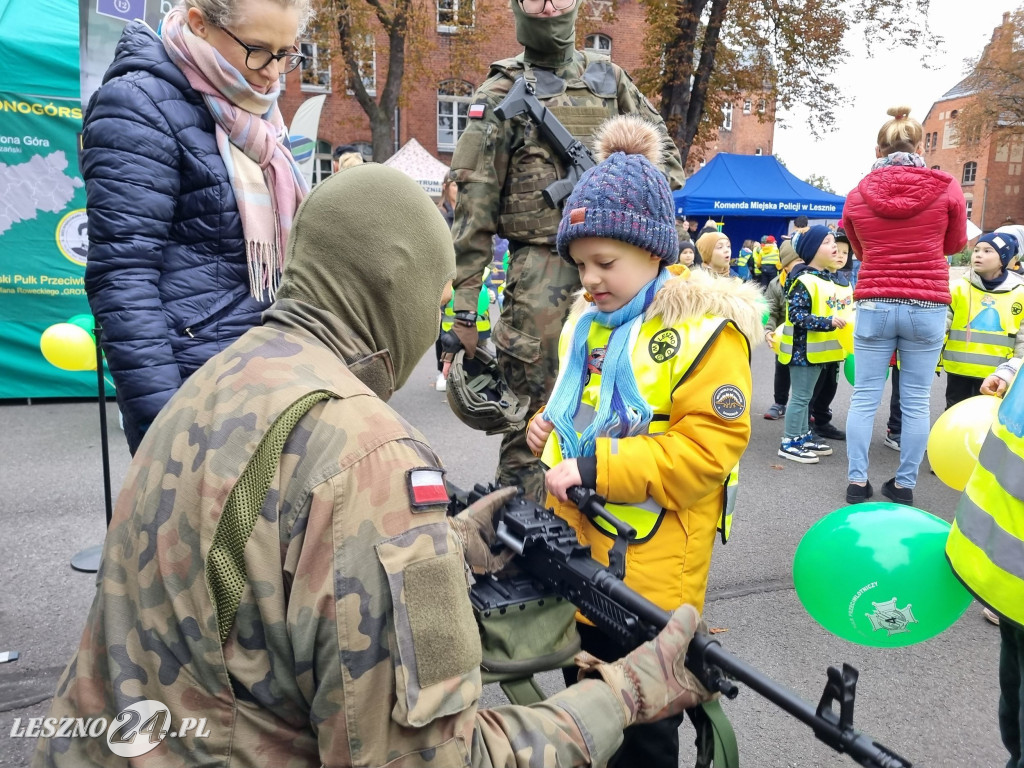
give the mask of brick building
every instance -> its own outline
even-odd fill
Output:
[[[1022,167],[1024,163],[1024,138],[998,131],[989,137],[964,139],[956,134],[956,117],[975,94],[967,78],[957,84],[932,105],[923,122],[925,137],[925,159],[929,166],[948,172],[960,181],[967,203],[968,218],[984,231],[990,231],[1006,223],[1024,223],[1024,205]],[[1009,13],[1004,13],[1002,24],[994,29],[991,40],[981,56],[988,56],[995,46],[1012,45],[1014,30]]]
[[[444,164],[449,165],[460,132],[465,127],[472,94],[486,77],[489,62],[518,54],[512,13],[504,10],[496,29],[481,45],[480,63],[469,78],[452,75],[459,67],[453,48],[457,28],[451,24],[460,0],[430,0],[436,4],[437,24],[431,27],[432,40],[424,64],[425,71],[433,74],[406,88],[405,104],[397,110],[395,149],[413,137]],[[315,182],[330,173],[331,148],[339,144],[357,144],[369,160],[371,154],[369,121],[353,95],[347,92],[340,76],[333,77],[330,62],[321,60],[315,42],[301,42],[302,51],[310,57],[310,64],[283,77],[280,106],[287,125],[303,100],[320,92],[327,95],[321,117],[316,156]],[[631,72],[641,67],[645,12],[637,0],[620,0],[613,24],[600,19],[611,6],[611,0],[590,0],[583,11],[591,18],[578,22],[593,32],[585,37],[587,49],[611,55],[615,62]],[[752,154],[772,154],[775,121],[760,122],[758,114],[775,106],[748,100],[738,100],[726,110],[715,148],[709,148],[706,160],[719,151]],[[387,37],[381,33],[375,41],[376,55],[365,59],[363,77],[370,95],[384,85],[387,72]],[[334,67],[334,73],[344,72],[341,66]]]

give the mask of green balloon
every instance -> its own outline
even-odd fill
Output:
[[[796,592],[807,612],[828,631],[851,642],[874,647],[903,647],[927,640],[947,629],[966,611],[973,599],[953,574],[944,554],[950,524],[920,509],[888,502],[853,505],[831,513],[814,525],[803,537],[794,556],[793,575]]]
[[[68,319],[68,323],[79,327],[88,332],[95,343],[95,336],[94,332],[95,326],[95,321],[93,315],[86,313],[82,313],[74,316]]]

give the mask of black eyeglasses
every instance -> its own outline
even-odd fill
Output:
[[[520,6],[527,15],[539,15],[543,14],[546,6],[549,2],[556,11],[564,11],[570,9],[575,4],[576,0],[519,0]]]
[[[247,53],[245,63],[247,68],[254,71],[258,71],[266,67],[274,60],[279,62],[279,73],[283,74],[291,72],[307,59],[303,54],[293,51],[276,54],[267,49],[248,45],[225,27],[218,27],[245,49]]]

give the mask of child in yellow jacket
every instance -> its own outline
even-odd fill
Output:
[[[613,537],[568,502],[567,488],[583,485],[606,497],[610,511],[637,528],[637,539],[627,547],[624,582],[668,611],[686,602],[702,608],[715,532],[735,491],[736,467],[750,437],[750,347],[762,340],[760,293],[754,285],[696,270],[684,274],[676,264],[679,253],[671,193],[659,166],[663,137],[654,126],[630,115],[607,121],[596,141],[600,164],[585,173],[567,200],[557,238],[559,255],[577,266],[584,291],[573,306],[559,342],[559,375],[545,409],[532,420],[527,433],[528,446],[550,467],[545,477],[551,505],[574,527],[581,542],[591,546],[593,556],[606,564]],[[678,765],[678,735],[670,721],[664,726],[643,726],[648,733],[628,737],[619,755],[629,764],[643,762],[645,768]],[[614,658],[615,643],[591,626],[580,626],[584,648],[600,658]]]

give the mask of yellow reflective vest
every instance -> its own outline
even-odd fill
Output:
[[[489,310],[490,306],[490,295],[486,283],[490,268],[486,268],[483,277],[484,283],[481,288],[478,300],[476,325],[478,333],[488,333],[491,329]],[[454,324],[455,302],[454,291],[452,297],[442,310],[441,327],[442,332],[450,331]]]
[[[749,343],[740,326],[750,335],[759,331],[761,310],[756,286],[694,274],[691,279],[672,279],[660,290],[653,309],[666,293],[665,306],[688,312],[690,307],[700,306],[707,291],[734,295],[739,315],[717,303],[722,314],[742,316],[738,324],[717,315],[697,314],[668,321],[655,313],[642,323],[631,346],[631,360],[640,392],[652,407],[654,413],[646,435],[622,439],[599,437],[596,445],[597,492],[611,502],[608,509],[637,529],[639,539],[626,548],[626,584],[668,611],[686,602],[702,607],[714,540],[729,533],[738,485],[738,463],[750,436],[750,396]],[[609,531],[595,524],[572,505],[560,503],[549,494],[548,505],[573,526],[581,543],[591,547],[592,557],[605,564],[614,541]],[[600,385],[597,357],[591,365],[574,425],[580,434],[596,414]],[[587,348],[593,352],[605,349],[611,332],[595,324],[590,330]],[[541,460],[554,467],[561,459],[557,436],[551,433]],[[570,316],[559,342],[562,369],[578,316]]]
[[[786,288],[786,296],[799,282],[807,289],[811,298],[811,314],[824,317],[841,316],[849,322],[852,308],[852,288],[848,285],[844,286],[818,276],[803,272]],[[847,356],[834,330],[825,331],[807,330],[807,359],[809,363],[814,364],[842,361]],[[782,326],[782,331],[778,351],[778,359],[781,364],[788,364],[792,359],[795,327],[789,317],[789,306],[787,300],[786,309],[786,319]]]
[[[761,256],[759,262],[761,268],[768,266],[780,267],[780,253],[778,247],[773,244],[766,244],[761,247]]]
[[[980,601],[1018,625],[1024,626],[1024,382],[1018,374],[1006,394],[979,455],[978,463],[960,499],[946,546],[946,555],[956,575]]]
[[[1024,284],[1003,292],[987,292],[965,279],[955,281],[951,287],[953,317],[941,358],[942,366],[946,372],[969,377],[984,378],[1002,363],[1013,356],[1016,336],[1020,328],[1024,301]]]

